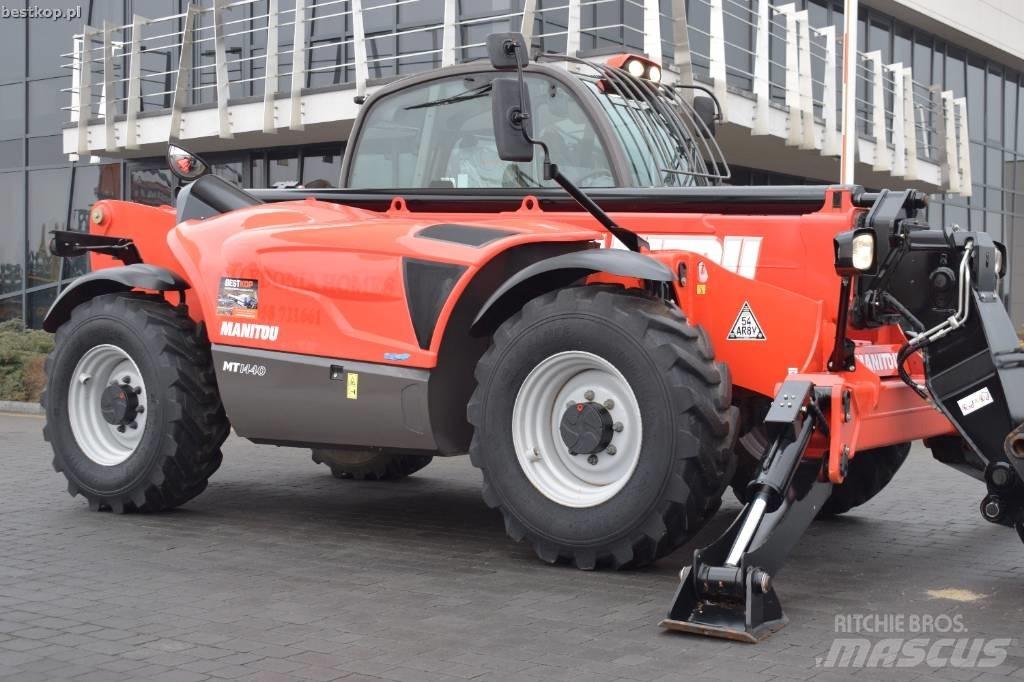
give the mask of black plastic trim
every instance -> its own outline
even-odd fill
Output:
[[[441,262],[403,258],[403,273],[405,290],[410,316],[419,347],[428,350],[441,311],[460,277],[466,270],[465,266]]]
[[[836,186],[818,185],[775,186],[753,187],[635,188],[587,188],[587,194],[608,212],[751,214],[771,215],[797,215],[818,212],[824,207],[829,189]],[[401,196],[410,211],[479,212],[516,211],[526,196],[535,196],[542,211],[550,212],[581,212],[580,205],[560,188],[506,189],[459,189],[451,190],[394,188],[383,190],[341,189],[326,189],[250,190],[253,195],[267,202],[294,201],[312,197],[318,200],[343,204],[371,210],[386,211],[394,197]]]
[[[457,224],[437,224],[426,227],[416,233],[416,237],[443,241],[478,248],[490,243],[518,233],[514,231]]]
[[[82,276],[73,281],[52,304],[43,322],[43,329],[49,332],[55,332],[59,326],[69,318],[73,308],[85,301],[100,295],[135,289],[154,291],[183,291],[190,288],[189,284],[175,272],[158,266],[142,263],[138,263],[118,267],[102,269]]]
[[[472,324],[472,329],[479,332],[493,329],[502,309],[511,306],[517,309],[528,300],[546,291],[567,286],[591,274],[601,272],[624,277],[633,277],[649,281],[671,282],[676,278],[667,266],[645,254],[617,249],[589,249],[546,259],[524,268],[511,277],[494,292],[481,308]],[[509,304],[499,306],[499,302]]]

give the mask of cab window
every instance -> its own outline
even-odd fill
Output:
[[[351,188],[370,189],[407,188],[415,189],[530,188],[558,186],[543,179],[540,149],[532,163],[511,163],[498,159],[491,117],[491,83],[496,74],[477,74],[441,79],[403,90],[374,103],[361,127],[348,184]],[[595,130],[574,96],[557,81],[532,73],[526,77],[533,113],[534,137],[544,141],[563,174],[582,187],[611,187],[615,184],[608,156]]]

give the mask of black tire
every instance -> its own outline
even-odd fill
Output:
[[[651,563],[688,541],[718,509],[722,492],[732,475],[736,411],[731,405],[731,383],[726,366],[715,362],[710,342],[703,329],[689,324],[679,309],[634,290],[602,285],[569,288],[539,296],[497,329],[492,345],[476,366],[477,388],[468,405],[468,419],[475,429],[470,448],[471,462],[483,472],[483,500],[503,514],[507,533],[513,540],[530,542],[538,557],[548,562],[569,561],[581,569],[634,567]],[[637,466],[619,492],[599,505],[581,508],[560,504],[535,488],[521,468],[512,443],[512,409],[525,378],[541,361],[565,350],[583,351],[603,358],[620,372],[635,395],[644,422]]]
[[[43,434],[54,450],[53,468],[67,478],[69,494],[85,496],[91,509],[124,512],[155,512],[179,506],[202,492],[223,459],[219,448],[231,430],[219,397],[207,339],[183,309],[172,307],[160,297],[135,293],[118,293],[95,297],[73,309],[70,319],[56,331],[55,348],[46,361],[47,385],[41,401],[47,418]],[[147,388],[146,424],[140,441],[125,462],[108,467],[89,459],[76,440],[68,412],[68,387],[78,362],[89,349],[102,344],[114,345],[126,352],[138,368]]]
[[[428,455],[411,455],[391,452],[378,448],[330,448],[318,448],[312,450],[312,458],[315,463],[327,465],[335,478],[365,481],[390,481],[402,479],[426,467],[434,459]]]
[[[905,461],[911,448],[910,442],[859,452],[850,460],[847,474],[842,484],[834,487],[831,495],[818,514],[818,518],[832,517],[843,514],[855,507],[862,505],[874,497],[889,483]]]

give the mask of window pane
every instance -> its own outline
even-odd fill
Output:
[[[22,296],[18,295],[0,299],[0,321],[4,321],[12,319],[22,319]]]
[[[4,207],[0,217],[0,295],[19,290],[23,284],[24,222],[24,172],[0,173],[0,206]]]
[[[987,78],[985,116],[986,124],[985,137],[989,142],[1001,143],[1003,130],[1002,122],[1003,112],[1003,104],[1002,99],[1003,87],[1001,74],[988,71]]]
[[[129,188],[131,201],[153,206],[168,205],[174,205],[174,193],[173,188],[178,185],[170,171],[165,168],[146,168],[134,167],[129,165]]]
[[[26,326],[33,328],[41,328],[45,316],[56,297],[56,286],[28,293],[27,299]]]
[[[70,78],[57,78],[29,82],[28,91],[28,110],[29,114],[28,129],[29,134],[49,134],[58,133],[68,118],[68,112],[60,108],[64,106],[68,106],[70,101],[69,94],[60,92],[61,88],[67,87],[70,82]]]
[[[65,229],[70,173],[70,168],[29,171],[28,178],[27,265],[28,269],[27,286],[31,287],[57,281],[60,259],[49,254],[48,244],[51,230]]]
[[[250,186],[253,188],[266,188],[266,164],[262,153],[256,153],[251,160],[250,179]]]
[[[211,172],[229,182],[239,187],[243,186],[243,163],[240,161],[230,161],[226,162],[211,162]]]
[[[338,147],[319,150],[305,150],[303,160],[302,183],[304,187],[311,188],[335,187],[339,183],[342,148]]]
[[[27,25],[27,20],[3,19],[0,23],[0,64],[3,64],[3,69],[0,73],[0,82],[19,79],[24,77],[26,48],[25,42]],[[24,0],[15,0],[2,3],[9,9],[24,9],[25,5]]]
[[[61,53],[70,53],[73,49],[72,34],[81,33],[87,19],[81,11],[91,4],[80,0],[48,0],[44,7],[68,13],[59,20],[45,19],[35,19],[27,21],[29,46],[32,53],[32,58],[29,63],[29,77],[57,76],[63,72],[61,66],[68,58],[61,57]]]
[[[508,163],[498,158],[492,125],[490,87],[493,74],[475,74],[434,81],[399,92],[373,105],[366,118],[356,154],[350,186],[364,188],[404,187],[409,188],[514,188],[554,186],[543,178],[540,153],[529,163]],[[573,95],[545,77],[529,76],[526,80],[533,107],[532,118],[535,136],[549,144],[552,155],[566,176],[580,184],[591,187],[612,186],[614,182],[607,157],[590,122]]]
[[[23,156],[23,139],[19,139],[0,142],[0,170],[21,167],[24,161]]]
[[[25,132],[24,109],[22,105],[24,101],[24,83],[15,83],[7,85],[0,86],[0,102],[7,103],[15,103],[14,105],[0,106],[0,139],[4,139],[22,136]],[[1,80],[7,76],[0,76]],[[5,23],[0,19],[0,24]]]
[[[269,156],[269,187],[291,187],[298,183],[299,178],[298,159],[297,152],[291,151],[272,152]]]
[[[28,138],[28,166],[67,164],[67,158],[62,152],[62,136],[58,135]]]

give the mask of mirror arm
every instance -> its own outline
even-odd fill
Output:
[[[526,90],[522,62],[519,54],[520,46],[514,41],[508,40],[503,43],[503,47],[508,55],[514,54],[520,89],[520,104],[519,111],[513,114],[513,122],[520,125],[523,135],[528,142],[541,148],[544,155],[543,166],[544,178],[555,182],[567,192],[577,203],[594,217],[609,232],[631,251],[649,250],[648,242],[635,233],[618,225],[593,199],[561,173],[556,163],[551,162],[548,146],[542,141],[533,139],[528,132],[526,122],[531,114],[525,110]]]

